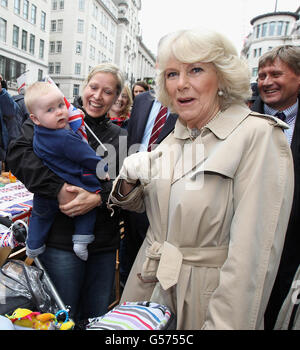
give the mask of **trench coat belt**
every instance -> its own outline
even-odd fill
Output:
[[[142,271],[139,277],[145,282],[153,282],[158,280],[164,290],[165,290],[177,284],[182,264],[203,267],[221,267],[224,263],[228,254],[228,246],[223,246],[200,248],[179,248],[166,241],[162,243],[155,241],[146,248],[146,259],[142,267]]]

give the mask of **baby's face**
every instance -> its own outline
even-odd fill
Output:
[[[58,90],[52,89],[54,90],[44,95],[39,97],[36,103],[34,110],[34,118],[33,120],[35,124],[51,129],[59,129],[63,128],[67,125],[68,121],[68,111],[62,94]]]

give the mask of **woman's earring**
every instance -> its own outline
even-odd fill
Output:
[[[222,97],[224,94],[225,93],[221,90],[218,91],[218,96]]]

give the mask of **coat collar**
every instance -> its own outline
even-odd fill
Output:
[[[158,202],[161,213],[161,223],[162,231],[166,235],[168,224],[168,215],[170,192],[172,185],[203,162],[205,161],[204,152],[197,152],[197,148],[202,141],[200,137],[193,142],[190,141],[190,135],[185,123],[179,118],[178,118],[175,126],[174,135],[169,135],[159,147],[163,146],[170,150],[174,144],[174,136],[181,147],[175,147],[173,156],[170,156],[169,161],[170,177],[156,181]],[[220,139],[224,139],[230,135],[233,131],[251,112],[247,107],[236,105],[230,107],[207,125],[204,127],[210,130]],[[189,162],[183,167],[181,162],[182,156],[182,148],[185,145],[190,148],[188,150],[190,155],[193,154],[193,161]]]
[[[231,106],[220,114],[217,118],[214,119],[206,125],[203,129],[208,129],[215,134],[216,137],[222,140],[227,138],[238,126],[251,112],[246,106],[238,105],[236,104]],[[179,118],[176,124],[174,134],[175,138],[182,139],[186,139],[190,137],[188,130],[184,121]]]

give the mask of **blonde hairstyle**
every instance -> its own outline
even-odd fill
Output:
[[[39,81],[32,84],[26,89],[24,97],[24,102],[29,113],[33,115],[33,110],[35,106],[36,101],[42,96],[46,95],[53,91],[57,90],[59,91],[56,86],[53,85],[48,82],[43,82]],[[61,92],[62,96],[64,95]]]
[[[133,105],[133,100],[131,90],[128,85],[124,85],[122,92],[125,91],[125,93],[126,93],[128,97],[128,101],[125,109],[124,112],[125,115],[128,115],[131,109],[132,103]]]
[[[201,62],[214,64],[219,81],[219,89],[224,93],[219,98],[221,110],[228,108],[231,104],[236,103],[244,105],[244,101],[251,96],[249,67],[245,61],[238,57],[237,51],[229,40],[219,33],[207,30],[194,29],[192,30],[182,30],[172,33],[165,37],[159,46],[157,61],[158,65],[155,91],[156,97],[163,105],[167,106],[174,112],[170,98],[166,90],[165,83],[165,72],[166,66],[170,58],[174,58],[179,61],[185,63],[192,63]]]
[[[100,73],[111,73],[116,78],[117,86],[116,96],[119,96],[123,88],[124,84],[124,79],[123,74],[120,69],[116,65],[109,63],[101,63],[93,68],[90,72],[88,76],[83,85],[83,90],[84,90],[89,82],[93,77],[95,74]]]

